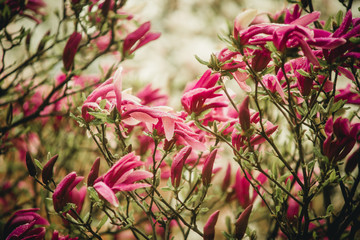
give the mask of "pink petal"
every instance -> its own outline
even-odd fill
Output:
[[[103,182],[98,182],[96,183],[95,183],[93,187],[94,187],[97,192],[106,200],[114,206],[117,207],[119,206],[119,202],[116,196],[112,190]]]

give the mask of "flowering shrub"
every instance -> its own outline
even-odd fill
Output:
[[[354,239],[360,236],[359,160],[360,150],[360,124],[358,110],[360,95],[359,69],[360,65],[360,18],[353,17],[352,2],[342,2],[347,10],[324,22],[310,1],[304,1],[266,18],[260,18],[255,10],[242,11],[235,19],[230,31],[220,38],[224,41],[221,52],[210,55],[210,60],[196,59],[208,68],[201,77],[187,85],[181,97],[181,109],[176,110],[167,104],[169,97],[149,84],[135,93],[125,88],[127,71],[125,63],[132,60],[138,49],[159,38],[161,33],[151,31],[151,22],[143,22],[126,10],[125,1],[72,1],[64,1],[63,13],[57,13],[58,25],[55,32],[48,31],[34,49],[35,28],[13,28],[20,19],[26,17],[39,22],[46,4],[41,1],[29,1],[25,4],[5,0],[1,21],[2,64],[0,70],[0,103],[1,111],[0,131],[1,161],[4,167],[1,173],[1,236],[5,239],[208,239],[268,238],[273,239]],[[114,61],[108,66],[103,64],[101,74],[91,75],[88,70],[110,55]],[[6,56],[19,46],[26,52],[23,59],[10,63]]]

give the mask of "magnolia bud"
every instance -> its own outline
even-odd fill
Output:
[[[98,177],[100,164],[100,158],[98,157],[93,164],[93,165],[88,176],[87,183],[88,186],[93,186],[94,182]]]
[[[202,172],[202,181],[204,186],[206,186],[210,185],[211,181],[213,166],[216,157],[217,151],[217,149],[214,149],[209,155],[205,161],[204,164]]]
[[[219,214],[219,210],[217,210],[210,216],[204,227],[204,232],[203,239],[206,240],[211,240],[215,239],[215,225],[218,219]]]
[[[251,203],[241,214],[235,224],[235,235],[236,239],[241,240],[243,237],[246,231],[246,230],[253,205]]]
[[[183,167],[186,160],[190,154],[192,150],[192,148],[191,146],[187,146],[180,150],[180,151],[174,158],[173,162],[171,166],[171,181],[173,186],[177,188],[180,184],[180,183],[182,172]]]
[[[44,184],[48,184],[53,178],[53,169],[56,162],[58,158],[58,156],[57,154],[51,158],[50,159],[43,168],[42,175],[42,180]]]
[[[63,56],[63,60],[64,68],[68,71],[70,70],[73,64],[74,58],[76,53],[82,37],[80,33],[76,32],[74,32],[69,38],[64,49]]]
[[[242,103],[241,104],[239,108],[239,118],[241,127],[243,131],[247,131],[250,127],[250,118],[249,103],[249,96],[246,96]]]
[[[36,177],[37,172],[36,167],[31,156],[29,152],[26,152],[26,165],[30,176],[34,177],[35,175]]]
[[[222,189],[223,192],[226,192],[230,185],[231,173],[231,165],[229,162],[228,164],[225,175],[222,185],[221,189]]]

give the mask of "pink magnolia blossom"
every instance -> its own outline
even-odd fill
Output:
[[[352,124],[350,123],[349,119],[340,117],[333,122],[333,118],[329,118],[325,125],[325,132],[327,136],[323,144],[323,154],[328,157],[330,163],[335,163],[341,160],[347,156],[353,148],[357,140],[359,140],[358,135],[360,131],[360,123],[356,123]]]
[[[250,138],[250,145],[255,146],[261,144],[265,142],[265,138],[258,134],[253,131],[253,132],[248,133],[243,131],[239,133],[237,129],[233,127],[232,136],[231,134],[232,140],[232,144],[235,148],[239,150],[241,147],[244,151],[248,146],[248,141]],[[259,125],[260,117],[259,119],[259,114],[260,113],[252,111],[254,112],[252,114],[250,110],[250,123],[253,123],[254,128],[257,129],[262,129]],[[273,125],[270,121],[267,121],[264,125],[265,135],[269,136],[275,132],[277,130],[278,126]],[[241,110],[239,113],[239,119],[241,116]],[[250,136],[248,135],[251,134]]]
[[[19,239],[30,240],[39,240],[44,239],[45,235],[45,227],[41,227],[37,225],[43,225],[48,226],[49,222],[37,213],[36,212],[40,210],[37,208],[28,209],[20,210],[14,213],[10,219],[9,219],[4,228],[3,236],[5,240]]]
[[[240,205],[244,208],[248,207],[251,203],[252,205],[256,199],[258,195],[257,191],[254,188],[251,194],[250,190],[251,186],[251,185],[242,173],[240,169],[239,168],[236,174],[235,181],[235,182],[233,187],[235,191],[237,199]],[[260,184],[264,184],[267,180],[266,176],[264,174],[260,173],[256,178],[256,179]],[[246,172],[246,176],[250,179],[249,180],[253,179],[252,174],[253,176],[253,173],[249,174],[251,173]],[[260,190],[260,186],[258,186],[258,190]]]
[[[218,219],[219,213],[220,211],[218,210],[211,214],[206,223],[204,226],[204,234],[203,239],[206,240],[211,240],[215,239],[215,226]]]
[[[345,58],[350,57],[355,59],[359,59],[360,55],[360,45],[358,42],[357,44],[350,41],[350,38],[355,38],[360,36],[360,18],[354,18],[353,19],[351,9],[346,14],[341,24],[337,30],[333,33],[331,37],[345,39],[346,43],[335,48],[323,51],[325,56],[326,60],[330,63],[334,62],[337,58]]]
[[[115,193],[122,191],[132,191],[140,188],[149,187],[152,185],[145,183],[135,183],[135,182],[149,178],[153,176],[153,174],[147,171],[139,170],[133,170],[145,164],[140,161],[140,157],[134,155],[134,153],[129,153],[120,159],[103,175],[99,177],[95,180],[94,188],[102,197],[113,205],[118,207],[119,203]]]
[[[77,205],[76,211],[80,214],[85,199],[86,193],[86,186],[83,186],[79,191],[76,187],[83,179],[83,177],[79,176],[77,176],[76,172],[71,172],[59,183],[54,191],[53,196],[53,202],[55,211],[60,212],[61,212],[68,202],[69,203],[73,203]]]
[[[208,89],[204,88],[198,88],[188,91],[184,93],[181,99],[181,102],[186,112],[190,113],[188,114],[194,113],[197,115],[201,114],[204,111],[209,109],[214,108],[226,107],[228,105],[225,103],[217,101],[217,98],[222,96],[222,94],[216,93],[215,92],[219,90],[222,86],[216,86]]]
[[[74,59],[76,53],[82,37],[80,33],[76,32],[74,32],[69,38],[65,46],[63,53],[63,60],[64,68],[68,71],[70,70],[73,65]]]
[[[246,66],[245,62],[239,60],[237,59],[241,56],[240,53],[231,51],[227,48],[223,48],[217,55],[218,61],[222,63],[223,64],[221,67],[222,70],[226,70],[233,71],[239,69],[237,68],[241,68],[244,69]]]
[[[177,188],[179,187],[182,175],[182,172],[184,164],[186,160],[190,154],[192,150],[192,147],[190,146],[186,146],[177,153],[176,156],[175,156],[171,166],[171,181],[173,186]]]
[[[71,238],[67,235],[68,236],[61,236],[57,230],[54,230],[51,240],[77,240],[78,238],[79,237]]]
[[[360,105],[360,97],[359,93],[351,91],[351,84],[348,84],[345,88],[341,89],[338,89],[339,93],[335,95],[334,100],[336,102],[340,100],[344,100],[347,102],[345,103]]]
[[[168,96],[160,93],[160,89],[153,89],[150,83],[148,85],[136,94],[136,95],[140,100],[141,98],[141,103],[142,105],[153,106],[162,106],[166,105],[168,100]]]
[[[160,33],[153,33],[148,31],[150,31],[151,23],[149,22],[145,22],[145,23],[141,25],[138,29],[131,33],[127,35],[128,36],[124,39],[123,50],[123,54],[124,56],[132,54],[135,51],[139,48],[151,41],[158,39],[160,37]]]
[[[287,100],[285,99],[285,95],[284,91],[279,82],[279,81],[275,75],[267,74],[263,76],[262,81],[262,82],[267,89],[273,94],[278,93],[282,99],[284,103],[287,103]]]

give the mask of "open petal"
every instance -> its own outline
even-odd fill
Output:
[[[117,198],[112,189],[111,189],[103,182],[97,182],[94,186],[95,189],[99,194],[100,195],[111,204],[116,207],[120,206]]]

